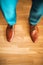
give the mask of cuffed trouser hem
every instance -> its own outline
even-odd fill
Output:
[[[31,16],[29,20],[31,22],[28,22],[32,25],[37,25],[39,22],[41,18],[41,16],[38,20],[36,19],[38,21],[36,21],[32,19],[31,20]]]
[[[8,25],[9,24],[11,26],[15,25],[16,24],[16,20],[12,21],[7,21],[6,19]]]

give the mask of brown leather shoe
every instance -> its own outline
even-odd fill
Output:
[[[36,41],[38,37],[38,33],[39,31],[37,26],[34,26],[30,24],[30,36],[33,42],[35,42]]]
[[[8,25],[6,31],[6,37],[8,42],[12,41],[14,34],[13,26]]]

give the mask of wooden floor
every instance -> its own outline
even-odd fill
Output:
[[[31,0],[19,0],[18,4],[17,5],[17,21],[15,29],[15,35],[13,41],[9,43],[8,41],[7,43],[6,36],[6,30],[7,24],[3,16],[1,10],[0,13],[0,65],[43,65],[43,17],[41,18],[39,24],[38,23],[39,31],[39,35],[38,39],[34,44],[32,41],[29,34],[29,28],[28,17],[30,13],[31,4],[32,4]]]

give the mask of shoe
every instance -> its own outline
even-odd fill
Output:
[[[8,42],[11,42],[13,38],[14,34],[13,26],[8,25],[6,31],[6,37]]]
[[[38,37],[38,33],[39,31],[37,25],[34,26],[30,24],[30,36],[33,42],[35,42],[36,41]]]

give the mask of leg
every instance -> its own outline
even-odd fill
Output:
[[[41,5],[40,0],[35,1],[37,0],[33,0],[32,7],[30,12],[30,16],[29,21],[30,19],[30,24],[35,25],[39,22],[39,20],[42,15],[42,5],[41,7],[42,3]]]
[[[35,1],[37,0],[32,0],[33,2],[30,14],[30,19],[29,17],[30,25],[30,35],[33,42],[35,42],[38,37],[38,27],[36,26],[39,20],[42,15],[42,8],[43,10],[42,6],[43,8],[42,3],[43,5],[42,1],[43,2],[43,0],[41,1],[42,0],[39,0]]]
[[[2,11],[6,20],[8,24],[6,31],[6,36],[8,41],[10,42],[12,39],[14,35],[14,32],[13,25],[16,24],[16,8],[17,0],[1,0],[1,5]]]
[[[9,25],[14,25],[16,22],[16,8],[17,0],[1,0],[1,6],[4,16],[6,20]]]

